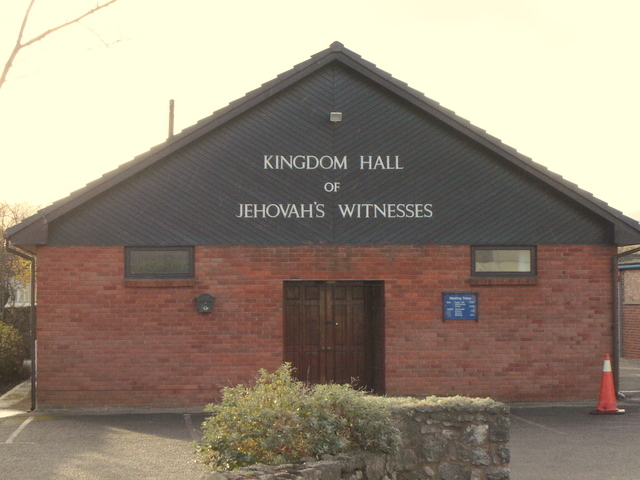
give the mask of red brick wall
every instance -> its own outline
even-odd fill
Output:
[[[640,304],[640,269],[624,269],[620,272],[623,281],[624,297],[624,303]]]
[[[635,304],[627,304],[623,305],[623,329],[622,327],[623,338],[622,353],[625,358],[634,359],[640,359],[640,303]]]
[[[623,343],[622,348],[622,355],[627,358],[634,359],[640,359],[640,269],[622,269],[620,273],[623,285],[622,332]]]
[[[43,247],[38,250],[38,406],[45,407],[128,405],[199,405],[215,400],[221,387],[250,379],[259,368],[275,369],[283,360],[283,280],[381,280],[385,282],[386,376],[387,394],[490,396],[501,400],[539,400],[597,398],[603,355],[610,352],[612,315],[610,260],[615,247],[589,246],[539,246],[537,281],[472,282],[469,277],[471,249],[467,246],[413,246],[315,247],[197,247],[195,281],[124,281],[123,247]],[[479,321],[442,321],[442,295],[446,290],[479,293]],[[216,297],[213,314],[197,314],[193,298],[206,291]]]

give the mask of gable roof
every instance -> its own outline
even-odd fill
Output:
[[[12,243],[33,252],[35,245],[47,243],[49,223],[81,206],[112,188],[133,177],[140,172],[231,121],[256,106],[275,96],[300,80],[311,75],[333,62],[337,62],[357,72],[379,87],[391,93],[516,166],[613,225],[615,243],[621,245],[640,243],[640,224],[565,179],[533,161],[439,104],[347,49],[340,42],[335,42],[327,49],[320,52],[239,99],[145,153],[124,164],[81,189],[45,208],[7,231],[7,236]]]

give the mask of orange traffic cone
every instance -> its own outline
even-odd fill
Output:
[[[606,354],[605,356],[598,404],[596,410],[589,413],[594,414],[622,414],[626,411],[622,409],[618,409],[617,405],[611,365],[610,355]]]

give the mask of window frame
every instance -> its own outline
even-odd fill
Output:
[[[473,277],[525,277],[529,278],[537,276],[537,250],[536,246],[524,245],[513,246],[491,245],[483,245],[479,246],[471,246],[471,272]],[[530,271],[476,271],[476,252],[481,251],[487,251],[490,250],[528,250],[530,253]]]
[[[195,250],[193,246],[173,246],[169,247],[151,246],[127,246],[124,253],[125,275],[125,279],[190,279],[195,277]],[[141,251],[181,251],[188,252],[188,272],[184,273],[131,273],[131,256],[132,252],[139,252]]]

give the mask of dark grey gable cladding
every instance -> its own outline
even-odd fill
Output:
[[[330,63],[279,93],[68,214],[50,226],[49,243],[60,245],[87,244],[161,245],[316,244],[537,243],[612,243],[609,225],[580,205],[567,201],[549,187],[490,152],[340,63]],[[328,121],[330,111],[342,111],[344,120],[336,125]]]
[[[432,102],[336,43],[329,48],[171,140],[10,230],[14,244],[46,243],[50,245],[245,245],[380,244],[610,244],[620,240],[620,232],[626,232],[630,244],[640,241],[640,227],[632,221]],[[329,112],[343,112],[342,123],[329,122]],[[43,225],[42,217],[48,222],[33,235],[34,225]]]

